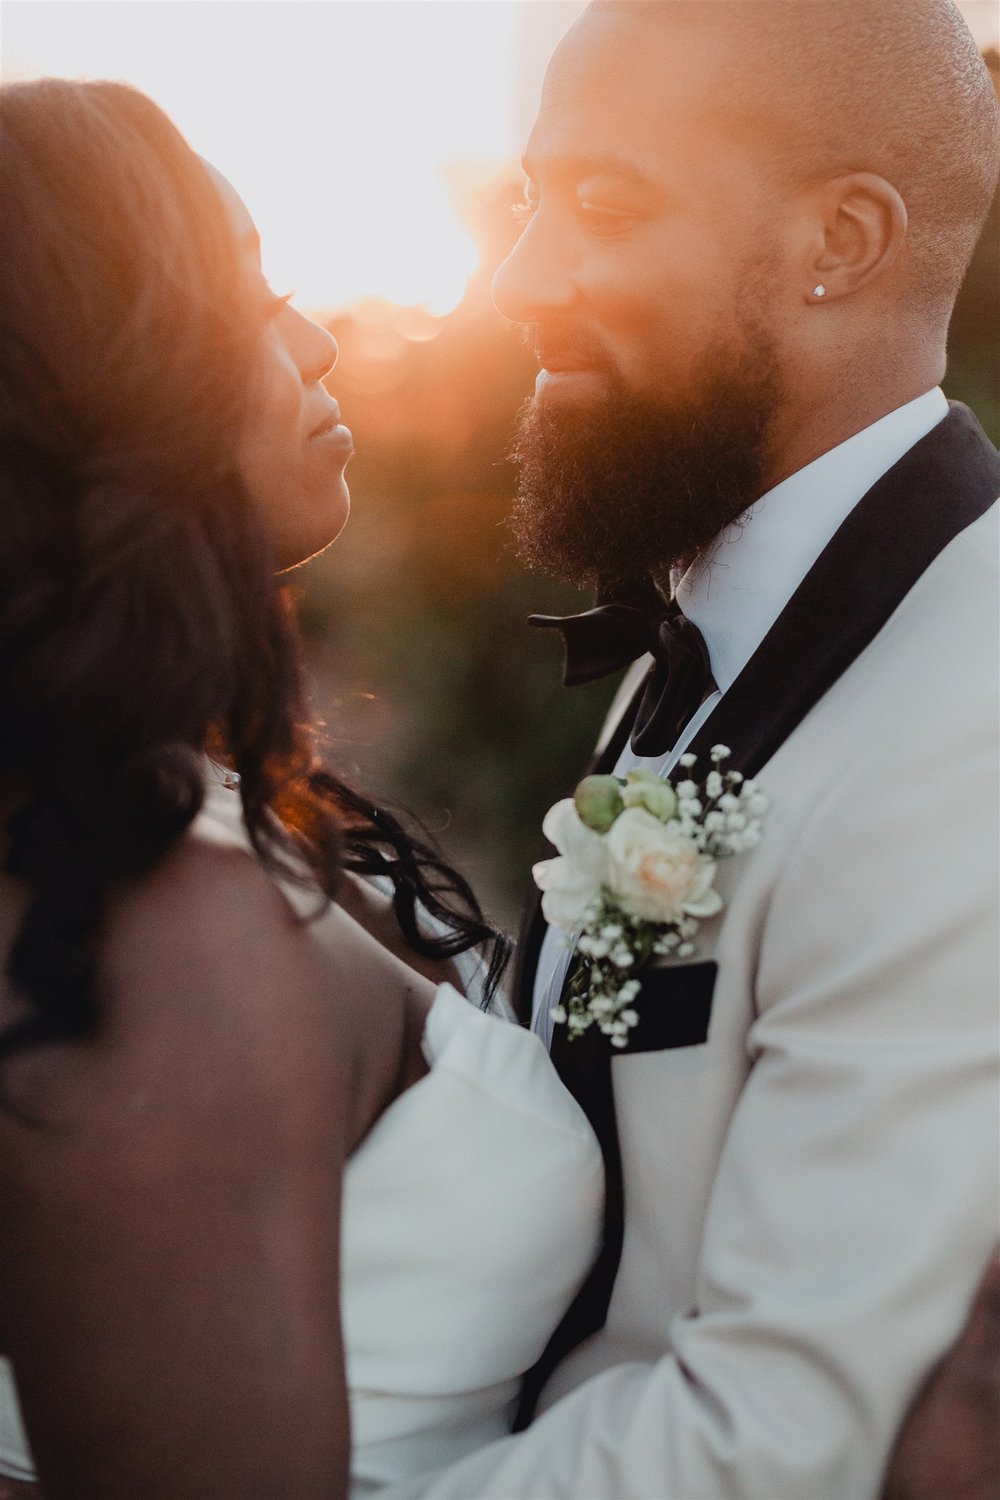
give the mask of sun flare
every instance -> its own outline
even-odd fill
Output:
[[[279,294],[294,290],[300,307],[331,312],[369,297],[444,315],[460,301],[477,261],[476,245],[455,206],[448,170],[480,163],[485,173],[518,154],[525,79],[525,27],[540,38],[529,50],[540,71],[552,37],[579,12],[582,3],[457,3],[453,0],[286,0],[282,3],[112,3],[108,0],[53,0],[46,2],[4,3],[4,76],[114,77],[132,83],[162,105],[195,148],[231,180],[259,224],[265,269]]]

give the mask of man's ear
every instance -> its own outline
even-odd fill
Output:
[[[803,291],[809,301],[829,301],[848,296],[887,271],[900,252],[906,237],[908,217],[905,203],[896,188],[884,178],[874,173],[856,172],[827,181],[811,197],[809,205],[811,226],[803,273]]]

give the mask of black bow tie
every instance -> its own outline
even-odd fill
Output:
[[[566,651],[564,682],[567,687],[585,683],[625,667],[647,652],[654,657],[630,736],[635,753],[648,757],[660,756],[672,748],[687,721],[698,708],[713,683],[708,652],[699,630],[685,616],[674,600],[666,601],[650,586],[633,593],[638,603],[610,602],[580,614],[566,617],[533,615],[528,622],[536,627],[557,629],[562,636]]]

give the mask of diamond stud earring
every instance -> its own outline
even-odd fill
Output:
[[[820,300],[826,296],[826,289],[824,285],[820,284],[813,289],[813,296]]]

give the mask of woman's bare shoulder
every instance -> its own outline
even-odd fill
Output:
[[[272,1109],[278,1119],[290,1100],[317,1097],[326,1109],[345,1110],[348,1140],[359,1135],[382,1106],[401,1067],[411,990],[423,983],[333,904],[324,907],[316,892],[317,918],[303,921],[259,859],[249,850],[186,837],[156,869],[110,901],[99,950],[100,1022],[92,1038],[13,1057],[5,1068],[16,1101],[46,1114],[82,1111],[121,1121],[123,1102],[142,1098],[168,1113],[190,1112],[193,1099],[206,1105],[204,1081],[211,1077],[211,1110],[236,1125],[248,1110]]]
[[[328,1494],[344,1458],[333,1438],[317,1439],[303,1459],[294,1441],[297,1423],[310,1432],[345,1404],[337,1299],[340,1183],[357,1093],[356,1036],[349,1026],[348,965],[317,953],[308,923],[298,922],[267,873],[250,854],[185,840],[153,873],[111,902],[100,946],[101,1021],[91,1037],[12,1055],[0,1069],[0,1084],[14,1109],[0,1109],[0,1261],[11,1296],[0,1315],[0,1342],[14,1362],[30,1434],[46,1487],[61,1495],[194,1493],[188,1469],[217,1473],[216,1495],[322,1493],[302,1472],[322,1473]],[[95,1443],[93,1433],[115,1432],[113,1445]],[[179,1463],[186,1477],[172,1490],[172,1471]]]

